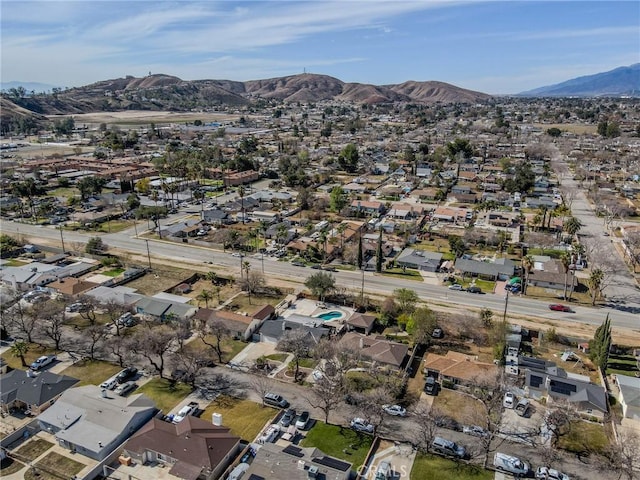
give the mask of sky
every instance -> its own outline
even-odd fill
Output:
[[[160,0],[60,1],[0,0],[1,56],[0,81],[38,82],[59,87],[73,87],[128,75],[169,74],[186,80],[219,79],[243,81],[306,73],[326,74],[344,81],[381,85],[415,81],[435,80],[491,94],[510,94],[640,62],[640,3],[636,1],[530,1],[376,0],[304,1],[282,0],[246,1],[216,0],[204,1]]]

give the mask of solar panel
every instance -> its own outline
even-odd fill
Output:
[[[535,375],[531,375],[530,378],[530,383],[532,387],[536,388],[540,387],[541,384],[542,386],[543,381],[543,377]]]
[[[301,449],[292,445],[290,445],[283,449],[283,453],[285,453],[298,457],[304,457],[304,454]]]
[[[345,472],[351,468],[351,464],[344,462],[328,456],[323,456],[325,457],[316,458],[312,460],[313,462],[335,469]]]

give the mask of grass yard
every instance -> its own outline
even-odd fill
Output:
[[[630,376],[634,376],[638,371],[638,362],[633,355],[618,355],[610,354],[606,371],[607,375],[612,374],[617,374]]]
[[[315,447],[321,450],[325,453],[353,464],[353,470],[357,470],[362,465],[371,446],[373,437],[353,430],[345,427],[327,424],[317,421],[313,427],[307,432],[306,436],[301,442],[302,447]]]
[[[283,362],[288,357],[288,353],[275,353],[273,354],[267,355],[266,358],[274,361]]]
[[[96,360],[92,361],[88,360],[82,360],[72,365],[61,372],[63,374],[75,378],[80,379],[80,383],[74,386],[94,385],[98,385],[107,379],[119,372],[122,369],[117,365],[102,361]]]
[[[438,409],[444,414],[454,419],[462,424],[467,424],[482,425],[484,421],[484,417],[483,412],[484,408],[480,402],[467,395],[458,392],[453,390],[442,388],[434,399],[433,407]]]
[[[209,405],[200,417],[210,422],[213,413],[220,413],[222,416],[222,422],[224,426],[229,427],[232,433],[249,442],[253,441],[263,427],[277,415],[278,411],[269,407],[263,407],[259,404],[248,400],[242,400],[226,396],[220,396]]]
[[[9,458],[5,458],[0,464],[0,477],[4,477],[17,472],[21,470],[25,465],[16,460]]]
[[[45,349],[34,343],[35,344],[29,344],[29,350],[25,356],[25,360],[28,366],[39,357],[43,355],[47,355],[56,354],[55,350],[51,349]],[[11,350],[7,350],[6,352],[1,355],[1,356],[12,369],[19,369],[24,370],[29,367],[23,366],[20,359],[12,355]]]
[[[245,348],[247,344],[245,342],[226,337],[221,343],[222,357],[223,364],[234,358],[237,354]],[[188,344],[188,350],[196,352],[201,352],[205,357],[209,357],[214,360],[214,362],[218,363],[218,358],[216,353],[208,346],[203,344],[202,341],[196,340]],[[206,336],[205,339],[208,343],[215,343],[214,337]]]
[[[298,363],[300,368],[315,368],[315,367],[318,363],[316,359],[310,358],[301,358]]]
[[[481,288],[482,292],[489,293],[493,292],[495,288],[495,282],[491,281],[483,280],[479,279],[475,279],[475,282],[474,282],[477,287]],[[467,287],[470,285],[466,285]]]
[[[15,453],[19,456],[23,457],[31,462],[51,448],[54,444],[43,439],[39,438],[35,438],[18,448]]]
[[[410,480],[490,480],[494,478],[494,472],[482,469],[480,466],[467,464],[462,462],[457,462],[438,456],[420,454],[416,456],[410,475]]]
[[[55,452],[51,452],[36,464],[37,474],[30,470],[25,471],[24,480],[60,480],[60,478],[72,478],[83,469],[85,465],[65,456],[59,454]],[[58,475],[51,474],[48,470],[53,471],[58,473]]]
[[[139,388],[135,393],[143,393],[153,400],[159,409],[166,414],[188,395],[192,392],[192,388],[188,385],[181,383],[177,383],[172,386],[170,381],[166,379],[154,378]]]
[[[393,268],[387,269],[382,271],[382,275],[392,277],[398,278],[400,277],[406,280],[423,281],[421,274],[417,270],[409,269],[404,270],[401,268]]]
[[[107,271],[101,272],[104,275],[111,277],[116,277],[125,271],[125,269],[123,268],[115,268]]]
[[[596,453],[602,453],[609,444],[609,441],[605,433],[603,425],[581,421],[574,421],[568,434],[560,438],[558,443],[558,447],[573,453],[581,453],[585,452]]]
[[[284,292],[282,296],[275,297],[269,296],[261,296],[251,295],[251,300],[249,303],[249,297],[243,293],[234,298],[229,308],[234,311],[236,310],[244,312],[252,312],[256,310],[258,306],[268,304],[274,306],[281,302],[286,294]]]
[[[193,273],[182,269],[174,269],[166,265],[156,264],[152,264],[152,272],[148,273],[141,277],[136,279],[131,282],[127,283],[127,287],[136,288],[141,295],[154,295],[159,291],[163,291],[180,283],[187,278]]]

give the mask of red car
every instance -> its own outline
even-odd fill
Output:
[[[555,311],[568,312],[572,312],[571,308],[565,305],[559,304],[550,304],[549,307],[549,309]]]

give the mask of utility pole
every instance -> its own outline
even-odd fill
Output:
[[[506,291],[505,299],[505,303],[503,317],[503,322],[506,323],[506,319],[508,304],[509,294],[509,290]]]
[[[149,270],[151,271],[152,268],[150,255],[149,244],[149,240],[147,239],[145,239],[147,252],[148,258],[148,262]]]
[[[62,248],[62,252],[64,255],[65,251],[65,247],[63,235],[62,225],[61,223],[59,227],[61,240]]]

